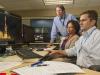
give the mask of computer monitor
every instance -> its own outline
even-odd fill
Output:
[[[0,37],[0,41],[5,41],[3,42],[8,41],[14,43],[16,43],[21,42],[22,34],[22,28],[21,24],[22,26],[21,21],[21,17],[20,16],[16,16],[11,14],[7,14],[0,12],[0,32],[1,34],[0,35],[3,35]],[[8,38],[4,38],[5,33],[5,29],[6,29],[7,33],[7,36],[10,36],[9,40]],[[7,28],[5,28],[5,26],[6,24]],[[6,19],[5,20],[5,18],[6,18]]]
[[[35,42],[49,42],[50,40],[50,35],[53,22],[53,19],[31,19],[31,24],[34,29]]]
[[[23,38],[22,36],[23,43],[33,43],[34,41],[34,29],[30,26],[26,26],[28,25],[23,24],[22,29],[23,27],[22,32]]]

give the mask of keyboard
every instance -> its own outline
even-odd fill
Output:
[[[41,58],[44,57],[40,55],[36,53],[35,54],[32,50],[22,49],[18,49],[20,50],[16,50],[16,54],[23,59],[28,59],[37,58]]]

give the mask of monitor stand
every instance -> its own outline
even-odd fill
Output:
[[[15,54],[15,51],[13,50],[11,45],[7,43],[10,41],[0,41],[0,56],[10,56]]]

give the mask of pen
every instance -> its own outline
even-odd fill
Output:
[[[31,68],[32,67],[36,65],[42,64],[44,62],[42,61],[38,61],[38,62],[31,64]]]
[[[44,66],[48,66],[48,64],[41,64],[37,65],[37,67]]]

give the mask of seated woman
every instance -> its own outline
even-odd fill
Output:
[[[66,57],[64,57],[61,55],[60,57],[59,52],[60,54],[64,51],[63,50],[70,48],[74,46],[76,41],[78,40],[79,36],[79,34],[80,26],[78,22],[73,20],[71,20],[67,23],[67,27],[66,27],[68,34],[66,37],[62,37],[61,39],[60,50],[52,50],[51,52],[53,53],[54,51],[54,55],[52,55],[52,58],[54,56],[54,59],[52,60],[65,61],[73,62],[73,64],[76,58],[74,57],[67,58],[67,59],[66,61]],[[56,53],[56,54],[55,55],[55,53]],[[61,60],[59,60],[59,59],[60,59]],[[71,61],[71,59],[72,59],[72,60]]]
[[[66,37],[62,37],[61,39],[60,50],[62,50],[70,48],[73,46],[74,46],[76,40],[77,41],[79,37],[79,34],[80,26],[78,22],[73,20],[71,20],[67,23],[67,27],[66,27],[68,34]]]

